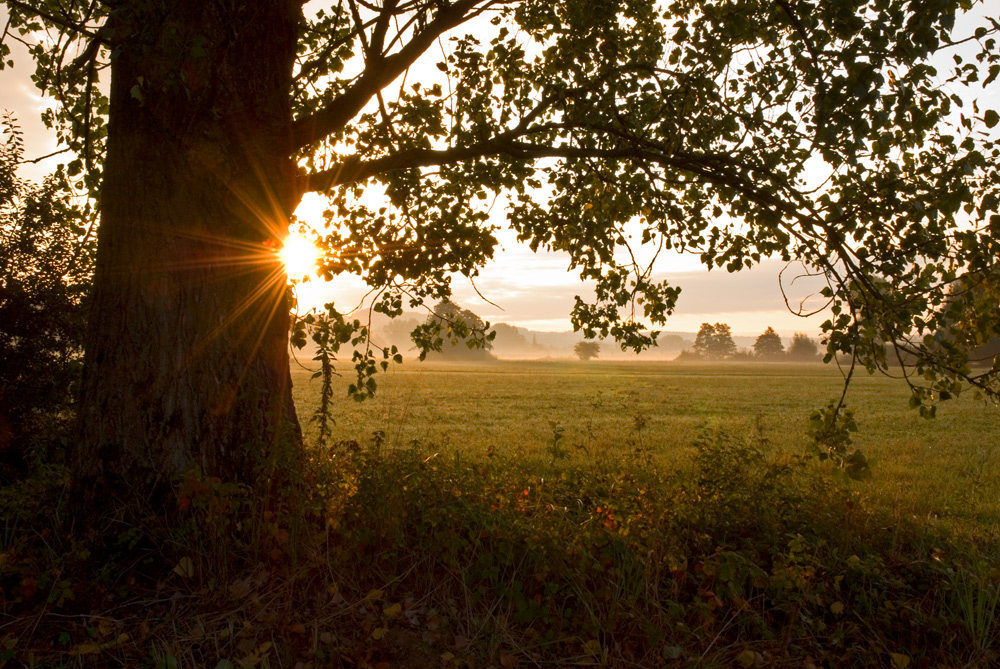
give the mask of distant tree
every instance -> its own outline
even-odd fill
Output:
[[[520,329],[512,325],[505,323],[498,323],[492,328],[495,333],[495,337],[493,341],[493,346],[495,350],[518,351],[527,351],[530,347],[529,341],[525,338]]]
[[[703,358],[713,360],[718,360],[730,358],[737,354],[737,347],[732,338],[730,325],[723,323],[717,323],[713,325],[708,323],[703,323],[696,336],[693,352]]]
[[[712,339],[712,357],[718,359],[725,359],[733,357],[737,353],[738,349],[732,337],[730,325],[722,323],[716,323],[714,335]]]
[[[590,341],[584,341],[582,342],[578,342],[574,347],[574,352],[580,360],[585,361],[598,357],[600,351],[600,347],[599,343]]]
[[[799,332],[794,334],[793,338],[788,350],[787,355],[788,359],[798,361],[816,361],[819,356],[818,346],[815,341],[803,333]]]
[[[785,352],[783,343],[781,338],[770,325],[756,340],[753,346],[754,353],[759,358],[772,360],[781,357]]]
[[[443,300],[434,308],[423,329],[428,341],[432,342],[430,348],[439,354],[452,359],[471,360],[494,360],[489,351],[493,346],[494,332],[489,332],[489,323],[485,322],[471,310],[465,309],[450,300]]]
[[[401,350],[405,350],[412,347],[413,343],[411,337],[411,333],[420,325],[420,321],[415,318],[397,318],[389,321],[382,329],[382,333],[386,340],[385,345],[395,345]]]
[[[692,352],[696,355],[706,358],[710,357],[712,349],[712,344],[715,333],[715,329],[713,325],[709,323],[702,323],[696,337]]]
[[[657,349],[667,352],[680,351],[688,347],[692,346],[692,342],[678,334],[666,334],[659,337],[657,341]]]

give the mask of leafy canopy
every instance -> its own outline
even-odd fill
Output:
[[[611,336],[637,350],[656,341],[647,326],[663,324],[675,305],[680,289],[656,278],[650,258],[667,249],[698,253],[706,265],[736,271],[772,256],[801,263],[804,272],[821,278],[831,317],[824,324],[828,358],[843,353],[871,370],[886,369],[893,351],[907,356],[916,405],[956,393],[966,381],[996,398],[999,366],[973,370],[966,350],[1000,331],[998,249],[1000,235],[997,112],[976,103],[1000,73],[996,18],[988,17],[956,34],[956,17],[976,4],[971,0],[717,0],[383,0],[310,3],[301,24],[292,90],[294,120],[291,149],[301,165],[300,191],[329,195],[324,275],[357,274],[376,290],[376,308],[393,316],[409,305],[447,298],[452,274],[474,278],[498,243],[489,207],[500,206],[521,240],[533,248],[565,251],[572,269],[595,287],[593,299],[577,298],[572,323],[588,337]],[[7,0],[11,26],[3,37],[31,41],[37,83],[59,102],[45,118],[78,157],[67,168],[97,195],[108,103],[99,86],[115,51],[136,37],[107,30],[110,12],[171,12],[171,5],[145,0]],[[223,48],[219,35],[175,35],[180,61],[196,60]],[[370,188],[385,190],[383,205],[360,197]],[[31,40],[41,28],[51,31],[48,39]]]

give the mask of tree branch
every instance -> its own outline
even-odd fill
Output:
[[[329,169],[304,175],[300,179],[300,192],[325,191],[334,187],[363,181],[380,174],[401,170],[448,165],[484,157],[505,156],[521,160],[536,160],[546,158],[593,159],[649,162],[693,172],[715,183],[735,188],[745,195],[754,195],[759,202],[760,193],[749,193],[745,185],[717,168],[724,162],[721,156],[697,156],[689,154],[668,154],[636,147],[628,147],[617,149],[597,149],[568,146],[546,146],[518,140],[523,133],[513,131],[470,145],[438,150],[418,148],[404,150],[397,153],[369,160],[352,157]],[[773,206],[779,201],[776,197],[768,197],[766,204]]]
[[[19,9],[27,14],[37,16],[46,20],[62,28],[97,41],[103,40],[98,33],[90,29],[85,25],[81,25],[32,6],[29,4],[20,0],[5,0],[6,4],[12,7]]]
[[[773,210],[799,222],[801,229],[784,226],[787,231],[812,249],[817,258],[824,256],[814,243],[822,237],[852,273],[863,274],[854,263],[849,249],[833,235],[829,227],[802,196],[779,179],[778,192],[768,192],[746,179],[738,162],[724,155],[694,154],[664,149],[647,143],[610,149],[540,145],[522,140],[533,132],[551,128],[526,129],[523,125],[490,139],[470,145],[437,150],[416,148],[369,160],[352,157],[329,169],[301,176],[298,184],[301,193],[313,191],[322,192],[334,187],[364,181],[377,175],[399,170],[444,166],[480,158],[504,156],[523,161],[532,161],[546,158],[589,159],[630,162],[642,165],[654,164],[691,173],[708,184],[729,188],[761,207]],[[833,270],[831,261],[821,261],[827,270]],[[792,204],[789,200],[798,202],[799,208]]]
[[[341,128],[362,110],[377,93],[410,67],[441,35],[471,18],[477,5],[483,4],[483,8],[494,3],[490,0],[460,0],[439,11],[432,21],[397,52],[368,65],[363,75],[347,90],[331,103],[312,114],[294,121],[292,149],[297,150],[321,139]]]
[[[373,51],[382,56],[385,45],[385,37],[387,33],[391,19],[398,6],[398,0],[387,0],[375,24],[372,34],[370,45]]]
[[[34,159],[26,160],[22,160],[20,164],[36,164],[42,161],[60,154],[65,153],[71,151],[71,149],[67,147],[67,148],[60,149],[45,155],[39,157]]]

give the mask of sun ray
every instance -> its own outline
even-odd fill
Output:
[[[298,281],[316,272],[321,253],[314,242],[301,233],[292,231],[285,239],[279,255],[286,270],[290,281]]]

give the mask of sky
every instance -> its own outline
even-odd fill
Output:
[[[502,221],[502,209],[496,209],[493,222],[501,227],[494,261],[484,268],[473,283],[459,275],[453,278],[453,300],[491,323],[504,322],[538,331],[561,331],[573,329],[569,317],[573,307],[575,295],[588,296],[593,293],[575,272],[568,271],[569,257],[566,253],[544,252],[533,253]],[[778,278],[786,264],[778,260],[768,260],[749,270],[730,275],[723,269],[707,271],[695,255],[664,252],[658,260],[655,278],[682,287],[676,311],[661,330],[695,333],[703,322],[727,322],[737,335],[758,335],[769,326],[785,336],[801,330],[815,336],[826,315],[803,318],[792,313],[785,304]],[[340,307],[359,303],[367,288],[354,277],[342,277],[329,284],[315,280],[297,286],[299,302],[306,305],[322,304],[332,299]],[[791,281],[799,273],[794,265],[785,272],[783,279],[789,298],[796,306],[823,287],[816,279]],[[319,198],[307,198],[296,214],[306,222],[320,220],[323,204]],[[806,302],[809,307],[819,306],[815,298]]]
[[[784,336],[800,331],[817,336],[820,323],[828,317],[824,312],[804,319],[793,313],[786,304],[781,287],[794,307],[802,301],[810,309],[821,306],[814,296],[823,285],[816,279],[791,280],[800,272],[789,266],[780,282],[778,277],[786,265],[778,260],[766,260],[752,268],[732,275],[721,269],[707,271],[695,255],[662,254],[656,265],[655,280],[666,280],[682,289],[677,308],[662,330],[694,333],[702,322],[728,322],[735,334],[754,336],[770,326]],[[492,222],[502,227],[494,261],[482,270],[474,285],[460,275],[453,280],[454,301],[492,323],[503,322],[539,331],[561,331],[571,329],[570,317],[575,295],[589,296],[590,288],[568,269],[568,255],[548,252],[532,253],[503,223],[503,212],[497,209]],[[13,112],[25,133],[28,160],[57,151],[54,134],[45,129],[38,117],[47,105],[30,82],[32,63],[21,46],[13,42],[15,67],[0,72],[0,109]],[[341,310],[359,304],[367,289],[356,277],[341,277],[328,284],[316,279],[298,287],[300,304],[308,306],[334,301]],[[296,214],[303,222],[320,224],[324,205],[318,197],[306,197]],[[66,159],[65,154],[23,167],[22,176],[38,180]],[[0,21],[5,20],[5,11],[0,7]]]

